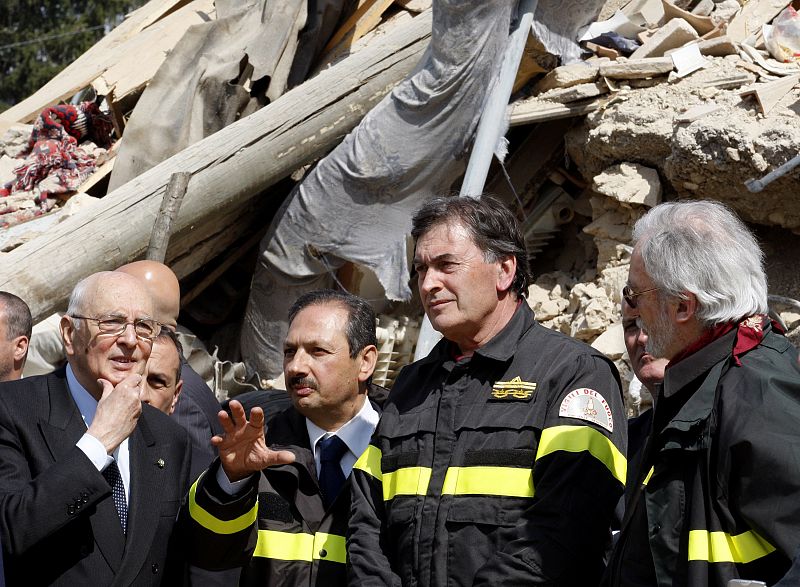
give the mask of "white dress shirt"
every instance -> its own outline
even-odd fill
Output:
[[[379,415],[370,402],[366,397],[363,406],[355,416],[336,431],[329,432],[322,429],[306,418],[306,426],[315,461],[317,476],[320,472],[320,441],[324,438],[335,434],[347,445],[348,450],[339,462],[346,479],[350,474],[354,464],[367,447],[379,420]],[[234,482],[229,480],[222,467],[217,470],[217,482],[223,491],[230,495],[236,494],[249,479],[244,479]]]
[[[102,472],[112,461],[116,460],[124,486],[127,502],[130,503],[130,466],[128,444],[128,437],[123,441],[111,456],[107,454],[104,445],[96,438],[87,432],[81,437],[77,443],[78,448],[82,450],[98,470]],[[69,364],[66,370],[68,388],[77,406],[87,428],[91,427],[97,408],[98,402],[77,380]]]

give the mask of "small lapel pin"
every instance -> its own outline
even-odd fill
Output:
[[[159,468],[163,469],[165,466],[165,461],[161,458],[159,458],[156,463]]]

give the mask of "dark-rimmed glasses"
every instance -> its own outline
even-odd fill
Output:
[[[147,341],[151,341],[155,339],[161,331],[161,324],[155,320],[149,319],[138,319],[131,321],[125,318],[109,316],[105,317],[97,318],[75,315],[71,315],[72,318],[87,320],[96,322],[101,333],[112,336],[118,336],[122,334],[130,323],[134,326],[134,331],[137,337]]]
[[[644,290],[638,292],[634,292],[630,286],[626,285],[622,290],[622,294],[623,298],[628,305],[633,309],[637,308],[637,302],[636,297],[641,295],[647,293],[660,289],[656,287]]]

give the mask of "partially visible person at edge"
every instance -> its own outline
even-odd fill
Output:
[[[651,431],[633,477],[637,480],[628,500],[621,534],[608,567],[608,585],[629,587],[657,586],[726,587],[731,579],[755,579],[773,585],[789,570],[790,560],[800,542],[800,404],[800,379],[796,350],[767,317],[767,287],[761,251],[752,234],[734,214],[718,202],[698,201],[660,204],[639,220],[634,229],[635,245],[624,297],[648,337],[646,352],[669,360],[663,383],[657,388]]]
[[[403,369],[394,386],[373,439],[353,470],[353,502],[348,541],[349,582],[360,586],[531,585],[596,586],[604,569],[603,557],[610,540],[610,527],[625,478],[625,418],[618,375],[610,360],[584,344],[538,325],[524,298],[531,278],[523,236],[515,216],[500,202],[490,197],[473,198],[433,198],[414,215],[412,233],[416,243],[414,261],[421,301],[433,327],[445,336],[427,357]]]
[[[0,382],[16,380],[21,378],[28,352],[28,348],[32,332],[32,317],[28,305],[19,297],[8,292],[0,291]]]
[[[300,296],[289,311],[289,328],[284,344],[284,376],[293,405],[270,420],[266,438],[263,431],[264,415],[261,407],[252,407],[248,421],[242,405],[235,399],[229,402],[232,419],[224,411],[219,415],[225,429],[225,437],[214,437],[221,456],[193,488],[188,511],[191,552],[195,564],[216,568],[245,564],[240,585],[256,587],[273,586],[343,587],[347,584],[345,535],[350,514],[350,493],[347,483],[354,463],[366,448],[379,418],[379,404],[385,400],[386,391],[370,383],[377,359],[375,314],[365,300],[347,293],[321,289]]]

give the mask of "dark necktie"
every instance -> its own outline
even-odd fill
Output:
[[[113,501],[119,516],[124,535],[126,533],[127,519],[127,503],[124,486],[120,472],[117,465],[116,461],[112,461],[102,473],[104,477],[112,489]]]
[[[346,444],[336,435],[333,435],[320,441],[320,459],[321,463],[320,472],[320,486],[322,493],[323,499],[326,509],[333,503],[344,483],[345,477],[342,471],[340,462],[342,457],[348,449]]]

